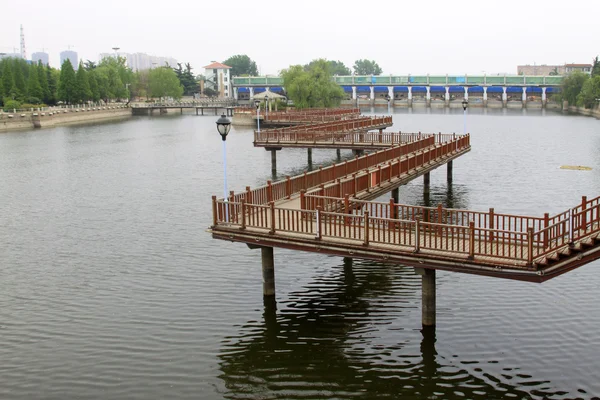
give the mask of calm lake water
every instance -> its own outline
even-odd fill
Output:
[[[345,271],[341,258],[275,249],[277,305],[263,305],[260,252],[239,244],[213,240],[206,231],[212,220],[210,195],[222,195],[221,143],[213,116],[177,115],[152,118],[140,117],[124,122],[0,134],[0,399],[182,399],[373,399],[377,398],[436,399],[563,399],[600,397],[600,262],[594,262],[541,285],[446,272],[437,273],[438,311],[436,333],[421,332],[420,279],[410,267],[359,261]],[[472,151],[454,162],[454,184],[447,185],[445,167],[431,173],[431,194],[425,198],[421,178],[400,189],[400,202],[485,210],[493,206],[498,213],[552,214],[576,205],[584,194],[591,198],[600,195],[600,122],[592,118],[537,111],[470,110],[466,127],[472,135]],[[229,188],[236,191],[264,184],[271,176],[270,153],[252,146],[252,130],[234,126],[227,142]],[[463,132],[463,111],[397,110],[392,131]],[[308,169],[306,149],[278,152],[279,177]],[[314,150],[313,167],[336,161],[335,150]],[[591,171],[560,170],[563,164],[591,166]],[[342,151],[342,158],[352,157],[351,151]]]

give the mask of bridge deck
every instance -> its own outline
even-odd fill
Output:
[[[269,181],[265,187],[231,195],[227,201],[213,197],[213,225],[210,229],[214,238],[243,242],[253,246],[279,247],[351,257],[401,263],[406,265],[538,282],[547,280],[600,257],[600,197],[589,201],[584,197],[580,205],[555,216],[532,217],[495,213],[493,209],[485,212],[414,206],[366,201],[377,197],[470,151],[469,136],[437,135],[424,135],[412,141],[356,159],[274,183]]]

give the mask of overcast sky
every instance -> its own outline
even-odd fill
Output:
[[[59,52],[70,46],[84,59],[97,60],[101,52],[112,52],[111,47],[120,47],[122,52],[142,52],[159,56],[172,56],[180,62],[190,62],[196,73],[213,60],[222,61],[235,54],[246,54],[258,63],[261,74],[275,74],[293,64],[304,64],[316,58],[339,60],[351,67],[355,60],[363,58],[375,60],[386,74],[477,74],[516,73],[516,64],[535,64],[589,63],[600,51],[600,0],[585,0],[570,2],[552,0],[462,1],[314,1],[233,0],[219,1],[60,0],[54,1],[28,0],[0,8],[0,52],[12,52],[12,47],[19,48],[19,26],[24,26],[28,58],[32,52],[46,50],[54,67],[59,65]]]

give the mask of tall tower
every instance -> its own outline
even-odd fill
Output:
[[[23,25],[20,25],[20,37],[21,53],[21,57],[26,60],[27,58],[26,54],[25,39],[23,27]]]

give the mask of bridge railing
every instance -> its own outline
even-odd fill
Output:
[[[266,143],[284,141],[294,141],[303,136],[313,134],[317,136],[310,136],[313,140],[317,140],[322,134],[333,133],[343,134],[352,131],[379,129],[383,126],[392,125],[392,116],[386,116],[380,117],[374,116],[372,117],[364,117],[340,120],[322,123],[317,123],[291,127],[256,130],[254,132],[254,142]]]
[[[426,75],[371,75],[337,76],[333,77],[334,82],[342,86],[355,85],[447,85],[453,86],[458,85],[548,85],[559,86],[564,78],[563,76],[535,76],[513,75]],[[283,79],[278,77],[234,77],[232,80],[234,86],[283,86]]]
[[[267,204],[272,201],[276,201],[289,198],[303,190],[307,190],[343,177],[394,159],[411,152],[433,145],[435,141],[434,135],[424,135],[412,142],[403,144],[340,163],[292,177],[273,183],[267,180],[267,185],[253,189],[248,186],[245,191],[237,194],[231,191],[228,200],[232,202],[240,202],[244,200],[249,204]],[[456,143],[460,143],[460,149],[469,146],[469,135],[464,136],[457,136],[456,140],[446,145],[456,149]]]

